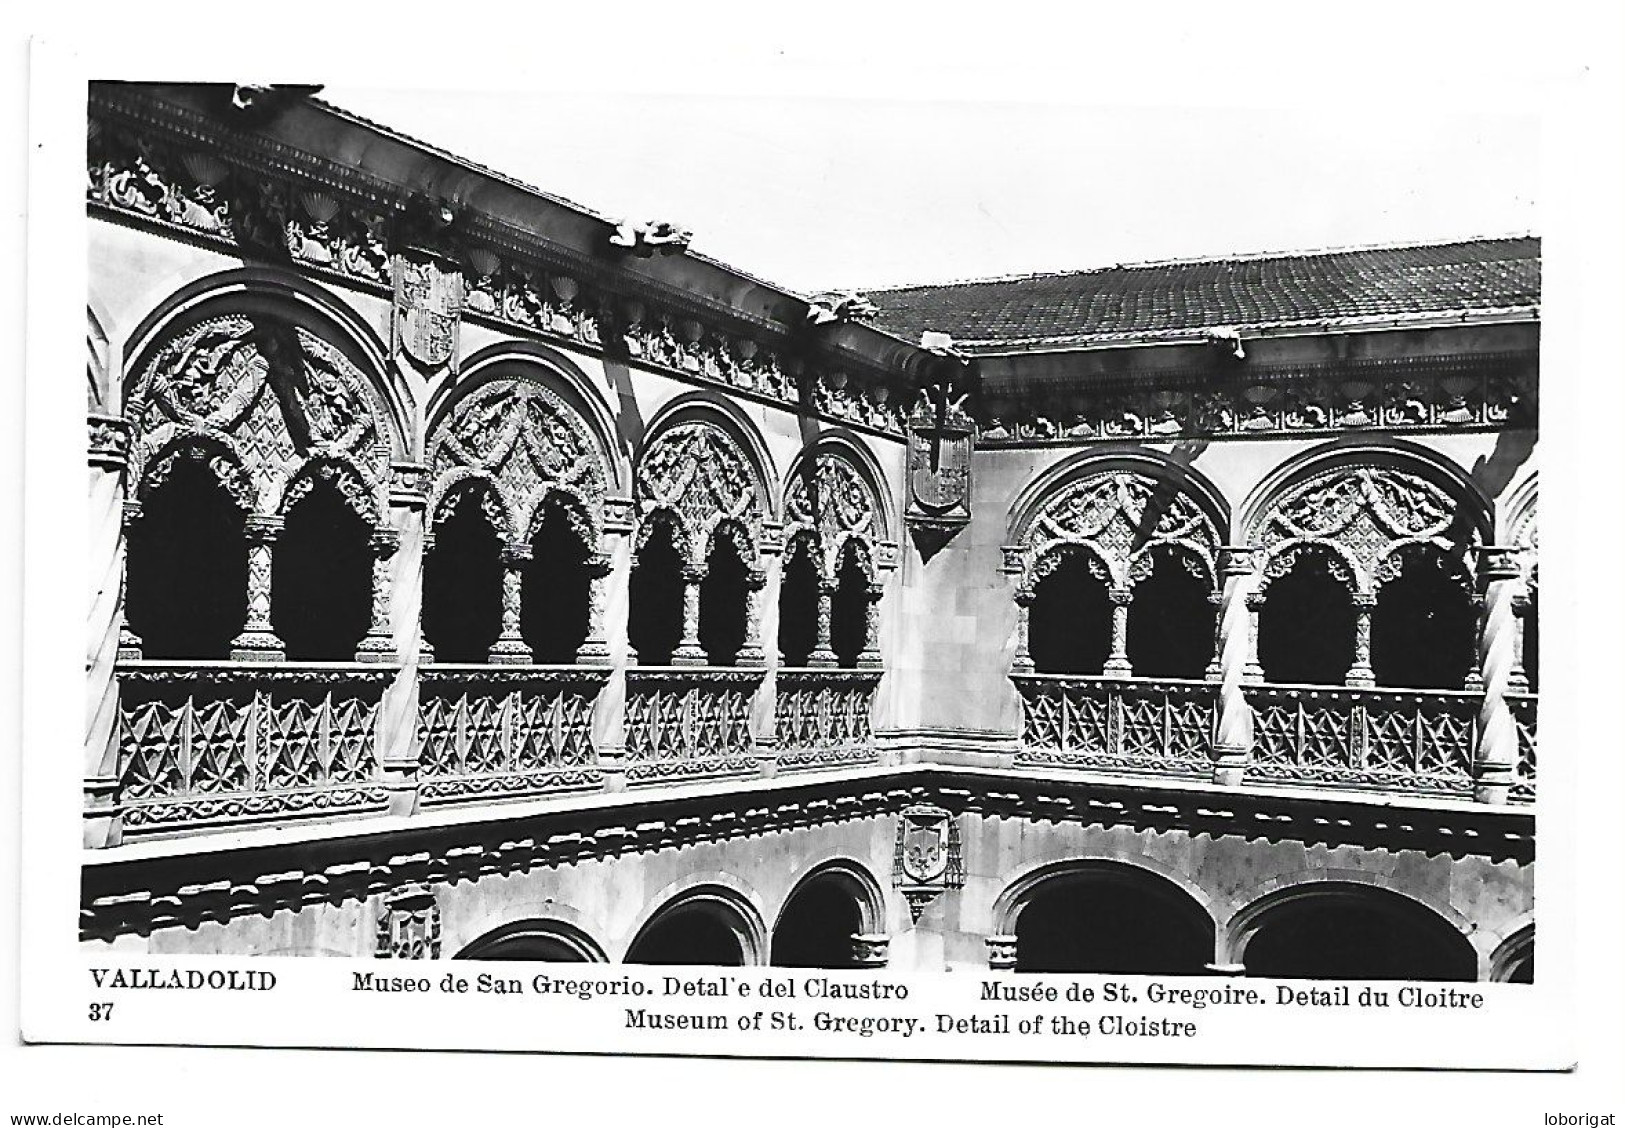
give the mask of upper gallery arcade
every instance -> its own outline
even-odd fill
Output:
[[[610,221],[289,90],[99,85],[91,89],[87,193],[91,238],[87,384],[93,526],[84,840],[110,860],[87,866],[87,936],[236,911],[203,877],[132,903],[120,845],[153,838],[248,889],[233,848],[207,864],[211,838],[383,819],[418,846],[446,828],[543,817],[573,796],[565,843],[521,834],[525,866],[743,835],[747,824],[780,832],[933,808],[949,817],[1096,820],[1187,832],[1199,821],[1269,819],[1313,837],[1315,819],[1344,820],[1341,845],[1426,848],[1453,826],[1500,841],[1486,865],[1518,867],[1491,933],[1527,913],[1538,666],[1535,435],[1540,247],[1529,238],[1165,264],[871,293],[798,296],[698,254],[674,224]],[[979,865],[967,826],[962,875],[861,872],[861,935],[885,932],[883,886],[988,892],[949,933],[1001,937],[1020,912],[1012,876]],[[1377,796],[1412,813],[1403,830],[1368,820]],[[436,880],[423,874],[357,886],[357,898]],[[688,801],[731,810],[732,829],[683,813]],[[441,876],[458,865],[447,841],[427,850]],[[1211,919],[1195,947],[1217,962]]]

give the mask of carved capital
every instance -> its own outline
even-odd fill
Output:
[[[1514,545],[1499,545],[1495,546],[1485,546],[1479,550],[1478,576],[1483,583],[1515,579],[1521,575],[1522,548]]]
[[[1228,545],[1220,547],[1218,566],[1222,577],[1251,575],[1257,571],[1261,555],[1259,548],[1249,545]]]
[[[422,464],[411,462],[392,462],[389,468],[389,497],[392,505],[409,509],[421,509],[426,505],[428,485],[428,468]]]
[[[631,498],[607,497],[603,499],[603,526],[606,533],[628,534],[634,529],[634,503]]]
[[[279,516],[259,514],[252,514],[244,520],[244,536],[250,544],[273,544],[284,528],[284,520]]]

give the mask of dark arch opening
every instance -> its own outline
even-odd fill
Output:
[[[484,663],[500,632],[503,573],[500,538],[474,495],[470,492],[457,500],[452,511],[434,524],[434,545],[426,556],[422,616],[424,633],[439,662]]]
[[[1065,554],[1053,570],[1037,582],[1029,612],[1029,654],[1038,672],[1100,675],[1110,651],[1111,607],[1106,584],[1092,575],[1083,554],[1074,552]]]
[[[369,543],[371,528],[344,500],[334,484],[320,480],[287,511],[283,528],[273,548],[272,626],[285,645],[288,658],[298,661],[352,661],[371,620],[372,552]]]
[[[862,932],[862,907],[853,891],[840,878],[822,873],[806,881],[794,892],[784,907],[772,937],[770,962],[775,966],[836,969],[856,967],[853,936]]]
[[[843,551],[837,574],[837,587],[832,597],[831,612],[831,646],[841,667],[855,668],[865,643],[868,600],[868,575],[860,559],[860,551],[853,542],[848,542]]]
[[[809,541],[801,539],[793,543],[783,569],[780,592],[779,613],[779,647],[785,666],[805,667],[816,644],[816,608],[818,596],[818,575],[814,549]]]
[[[1211,589],[1207,581],[1196,576],[1174,552],[1153,550],[1151,572],[1136,584],[1128,615],[1126,648],[1131,665],[1136,676],[1187,679],[1202,679],[1214,654],[1214,606],[1209,600]]]
[[[1153,876],[1128,873],[1104,872],[1060,875],[1044,881],[1032,892],[1016,921],[1017,972],[1100,973],[1180,975],[1201,975],[1214,954],[1214,927],[1208,915],[1182,891]]]
[[[1471,597],[1463,585],[1467,582],[1463,569],[1437,553],[1405,556],[1399,576],[1382,584],[1372,616],[1372,668],[1378,685],[1412,688],[1461,689],[1476,659],[1477,613]]]
[[[1288,572],[1269,583],[1259,615],[1258,630],[1259,661],[1269,682],[1295,684],[1342,685],[1354,660],[1355,611],[1351,595],[1322,553],[1300,553]]]
[[[544,924],[522,923],[503,927],[472,942],[455,958],[486,961],[594,962],[594,956],[588,954],[588,942]]]
[[[665,911],[646,926],[629,949],[625,962],[650,965],[744,966],[745,954],[738,934],[722,917],[717,907],[703,903],[687,903]]]
[[[167,478],[144,498],[139,519],[130,527],[127,550],[126,615],[131,629],[143,640],[142,654],[151,658],[194,659],[227,659],[232,639],[243,629],[247,606],[247,546],[243,535],[244,515],[218,480],[200,461],[181,460]]]
[[[524,568],[522,580],[521,633],[537,664],[572,664],[588,632],[591,577],[588,562],[588,547],[561,506],[548,506],[531,540],[532,558]]]
[[[641,666],[670,666],[672,654],[681,641],[683,613],[682,561],[674,542],[672,525],[661,520],[654,526],[640,550],[629,580],[629,640]]]
[[[1459,932],[1431,911],[1404,898],[1378,890],[1313,891],[1264,911],[1244,949],[1243,960],[1248,975],[1275,978],[1470,981],[1476,978],[1476,957],[1471,946]]]
[[[706,574],[700,586],[699,629],[700,644],[711,666],[730,666],[746,640],[747,628],[747,569],[731,538],[719,535],[714,538],[707,560]]]

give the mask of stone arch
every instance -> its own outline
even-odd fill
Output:
[[[124,415],[132,430],[130,473],[138,488],[154,455],[182,434],[206,434],[231,450],[254,484],[256,514],[274,515],[289,484],[312,459],[346,460],[358,468],[374,515],[384,512],[390,462],[404,450],[405,432],[390,390],[364,340],[356,339],[327,309],[286,291],[240,286],[225,292],[209,289],[152,327],[124,378]]]
[[[1495,982],[1533,982],[1535,971],[1535,925],[1532,919],[1512,931],[1495,946],[1489,957],[1488,979]]]
[[[1181,874],[1147,860],[1091,857],[1041,864],[1013,880],[993,903],[994,935],[1014,939],[1017,971],[1086,971],[1159,974],[1200,974],[1213,958],[1216,926],[1209,896]]]
[[[884,900],[877,882],[865,865],[845,858],[835,858],[813,866],[796,880],[780,904],[771,933],[770,961],[774,966],[839,968],[858,966],[856,938],[884,934],[886,927]]]
[[[261,316],[294,324],[330,345],[367,380],[375,399],[391,458],[412,457],[411,397],[390,376],[390,348],[362,315],[328,289],[292,271],[256,266],[223,271],[185,283],[159,302],[138,323],[125,340],[123,379],[126,405],[132,385],[141,379],[156,350],[196,321],[221,313]]]
[[[343,452],[321,452],[312,455],[294,470],[275,500],[275,513],[285,517],[290,509],[319,482],[331,483],[345,503],[363,520],[373,525],[382,525],[388,519],[380,507],[376,491],[371,489],[364,470],[355,458]]]
[[[472,500],[481,507],[493,529],[505,544],[517,543],[521,536],[516,515],[509,507],[496,479],[488,471],[460,468],[445,475],[436,483],[426,506],[428,533],[432,537],[436,527],[458,507]]]
[[[650,523],[657,510],[669,514],[680,534],[679,553],[687,565],[703,568],[716,526],[732,520],[746,533],[749,551],[741,555],[748,567],[759,567],[762,524],[776,515],[766,486],[771,466],[756,428],[736,417],[737,409],[721,410],[709,399],[683,396],[652,419],[634,474],[634,496],[639,526],[635,544],[640,547],[647,538]]]
[[[1198,472],[1151,451],[1124,449],[1112,451],[1086,451],[1062,461],[1026,486],[1012,508],[1005,569],[1017,575],[1020,588],[1029,587],[1040,561],[1057,545],[1087,545],[1108,567],[1111,587],[1130,587],[1132,562],[1158,544],[1180,546],[1201,560],[1209,578],[1217,577],[1217,557],[1229,519],[1220,492]]]
[[[656,953],[638,950],[653,941],[661,924],[675,921],[681,913],[702,916],[725,932],[738,947],[741,967],[766,964],[769,945],[760,898],[739,880],[726,875],[707,875],[674,893],[670,886],[652,900],[653,907],[640,922],[626,948],[623,962],[668,962],[647,960],[648,956]],[[634,955],[642,955],[644,960],[633,960]]]
[[[611,482],[616,480],[614,452],[591,400],[570,382],[532,359],[498,355],[483,362],[477,375],[466,377],[437,405],[427,433],[425,457],[432,480],[431,500],[444,496],[447,487],[474,473],[488,479],[501,498],[509,516],[508,529],[513,542],[526,540],[546,506],[559,499],[587,526],[578,530],[591,551],[601,547],[605,495]]]
[[[1415,443],[1386,438],[1380,446],[1364,438],[1326,443],[1287,461],[1266,478],[1243,505],[1238,525],[1239,541],[1262,549],[1263,571],[1261,586],[1288,570],[1305,545],[1320,545],[1337,554],[1357,596],[1371,595],[1379,585],[1378,570],[1382,558],[1402,542],[1429,544],[1462,560],[1489,537],[1491,505],[1462,469]]]
[[[871,581],[876,578],[875,564],[882,554],[882,547],[895,544],[889,498],[880,485],[883,479],[866,448],[840,433],[825,433],[797,454],[786,477],[781,497],[787,539],[809,533],[819,548],[820,573],[826,579],[833,579],[848,542],[862,547]]]
[[[163,445],[154,447],[144,461],[141,473],[134,478],[133,495],[137,501],[142,501],[165,480],[180,461],[202,462],[245,516],[255,511],[258,499],[252,477],[242,462],[239,452],[229,440],[214,431],[194,428],[177,428]]]
[[[1379,876],[1359,871],[1321,870],[1278,876],[1252,892],[1251,899],[1237,898],[1242,905],[1227,921],[1223,946],[1230,964],[1246,966],[1250,948],[1265,927],[1292,920],[1288,914],[1321,907],[1363,910],[1411,931],[1410,942],[1402,945],[1420,958],[1430,974],[1416,977],[1427,979],[1476,979],[1477,956],[1467,936],[1469,925],[1454,908],[1411,890],[1397,890]],[[1332,978],[1413,978],[1403,975],[1362,976],[1357,968],[1342,967]],[[1373,971],[1390,972],[1380,953],[1373,953]],[[1283,973],[1291,977],[1322,977],[1302,974],[1301,969]]]
[[[597,963],[608,962],[602,947],[586,930],[574,923],[553,916],[528,918],[510,922],[487,931],[466,944],[451,958],[461,960],[505,959]]]
[[[114,414],[118,409],[116,401],[117,383],[113,378],[115,364],[110,336],[102,305],[92,296],[86,307],[87,322],[86,341],[87,410],[104,414]]]

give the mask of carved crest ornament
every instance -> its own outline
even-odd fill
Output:
[[[435,256],[413,252],[394,255],[390,263],[393,280],[393,335],[396,349],[427,369],[449,364],[455,368],[459,327],[464,299],[464,285],[461,271]]]
[[[904,892],[913,918],[917,923],[927,906],[943,892],[963,886],[965,877],[958,824],[950,811],[932,804],[916,804],[906,808],[899,816],[894,862],[893,882]]]
[[[928,558],[970,521],[971,458],[974,446],[974,424],[965,406],[968,395],[952,399],[947,380],[923,391],[908,417],[907,482],[908,499],[905,520],[923,556]]]

